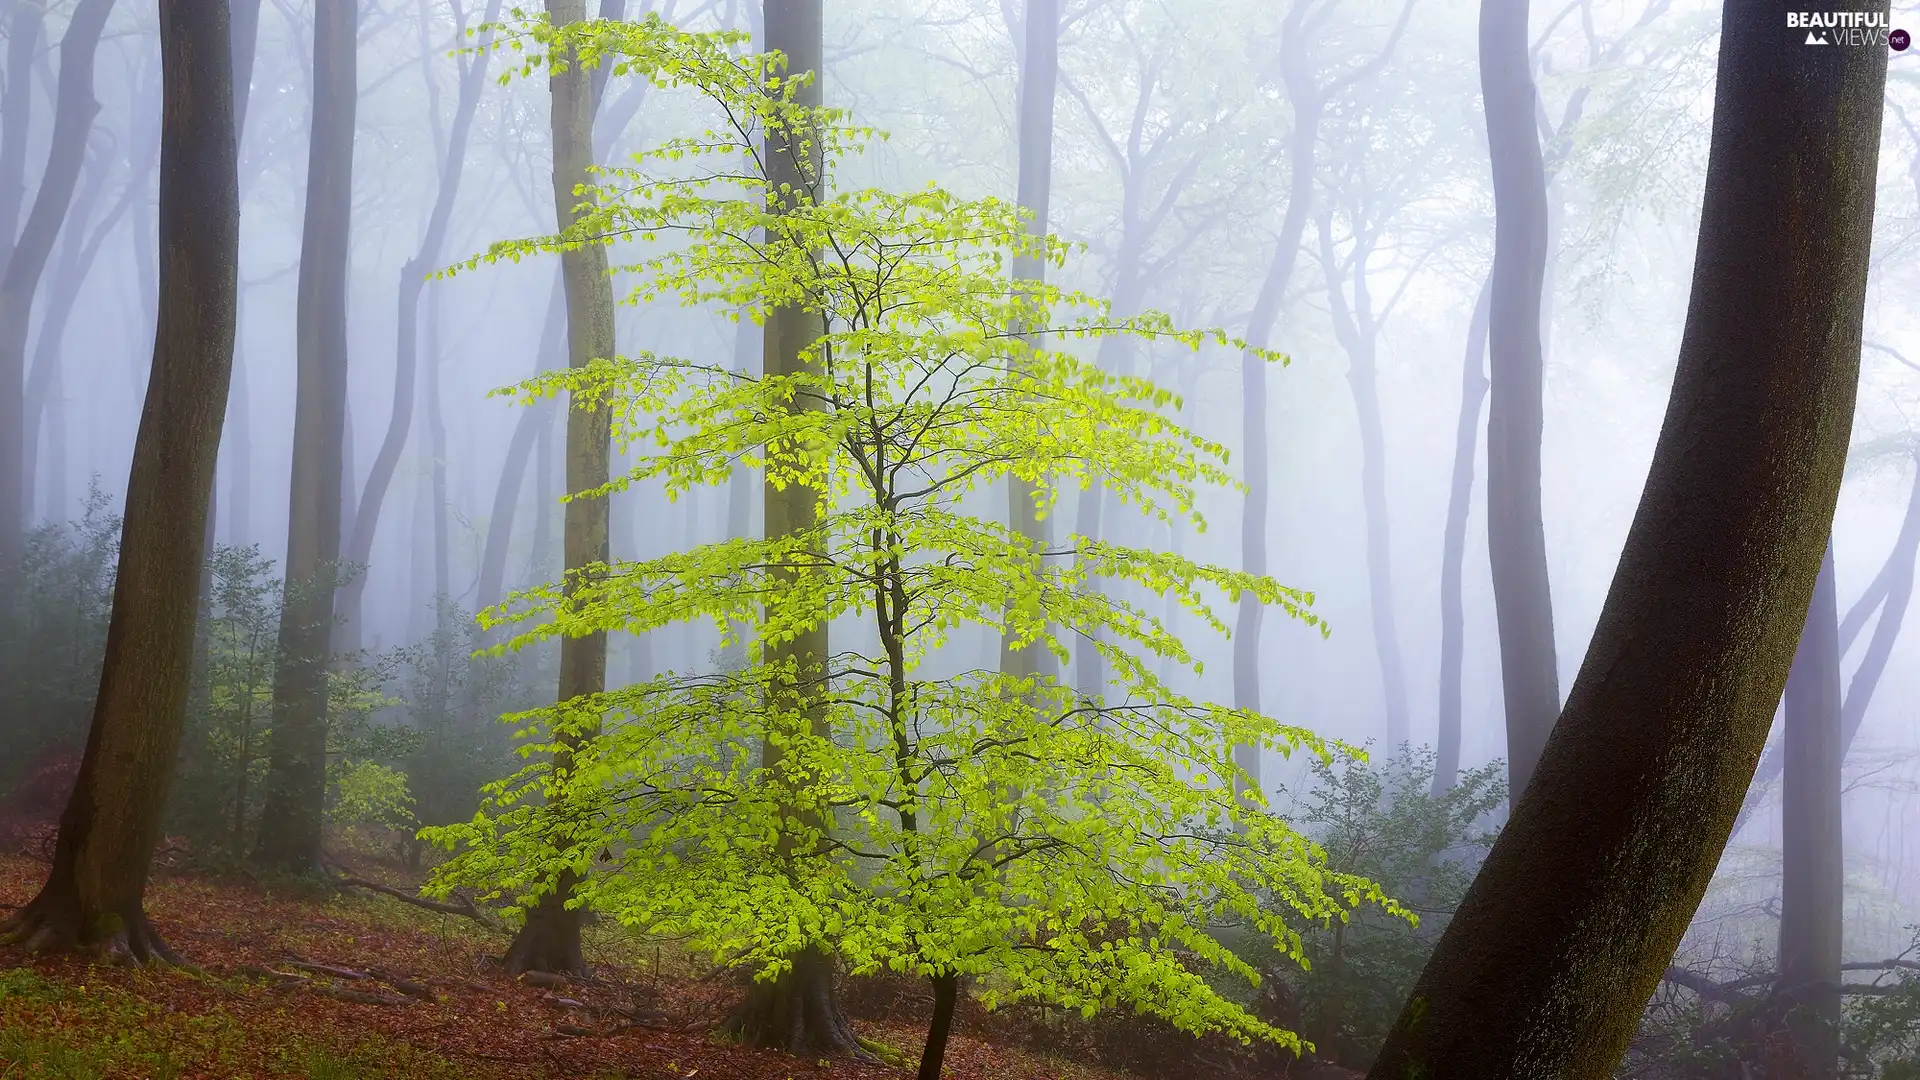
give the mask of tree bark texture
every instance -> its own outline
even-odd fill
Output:
[[[1724,7],[1709,161],[1692,292],[1670,402],[1638,509],[1580,674],[1527,789],[1443,936],[1370,1073],[1376,1080],[1519,1076],[1585,1080],[1611,1076],[1714,871],[1769,729],[1814,589],[1843,472],[1855,399],[1887,51],[1872,48],[1806,48],[1760,0],[1729,0]]]
[[[1524,791],[1561,707],[1541,504],[1541,447],[1543,428],[1543,369],[1541,309],[1547,251],[1548,214],[1545,173],[1536,124],[1536,93],[1528,61],[1528,0],[1482,0],[1479,27],[1480,70],[1489,141],[1496,216],[1489,333],[1491,388],[1488,422],[1488,533],[1507,732],[1510,798],[1516,802]]]
[[[256,863],[304,872],[320,865],[328,718],[327,671],[342,527],[344,458],[346,450],[347,290],[357,78],[357,0],[314,0],[314,96],[301,259],[298,274],[296,310],[296,391],[283,614],[279,630],[267,791],[255,854]]]
[[[176,959],[146,922],[143,893],[180,742],[189,694],[204,526],[212,489],[235,333],[239,211],[226,5],[194,0],[161,0],[159,14],[164,83],[159,215],[160,247],[159,314],[151,370],[131,468],[108,636],[95,710],[76,785],[61,819],[52,871],[43,889],[10,923],[6,932],[36,948],[122,946],[138,960]]]
[[[563,229],[575,221],[583,198],[574,190],[588,181],[593,154],[594,97],[590,72],[573,62],[551,75],[551,121],[554,143],[553,193],[557,220]],[[615,355],[614,303],[605,247],[589,244],[561,253],[570,367],[578,368]],[[565,907],[576,881],[564,871],[521,928],[507,954],[508,971],[585,972],[580,946],[580,911]],[[566,490],[572,496],[604,486],[609,480],[611,412],[604,406],[584,408],[569,404],[566,432]],[[577,588],[587,567],[605,563],[609,556],[608,499],[575,497],[565,505],[562,538],[567,593]],[[607,639],[604,632],[562,639],[557,699],[563,702],[605,690]],[[547,0],[548,16],[556,27],[586,21],[584,0]],[[562,750],[555,765],[557,773],[568,769],[571,755]]]
[[[934,992],[934,1006],[927,1039],[921,1056],[916,1080],[940,1080],[945,1051],[951,1030],[959,989],[959,980],[956,975],[949,973],[932,976],[931,980]]]
[[[31,313],[39,282],[74,195],[91,127],[100,107],[93,94],[94,56],[114,0],[77,0],[60,47],[60,62],[49,156],[32,206],[0,278],[0,574],[15,564],[22,553],[30,478],[25,475],[25,356]]]
[[[1441,576],[1441,641],[1436,763],[1430,792],[1437,798],[1455,785],[1460,767],[1462,735],[1462,677],[1465,623],[1462,582],[1467,525],[1471,507],[1481,409],[1489,386],[1485,373],[1491,289],[1491,279],[1481,287],[1471,318],[1462,373],[1461,405],[1459,410],[1447,516],[1444,530]]]

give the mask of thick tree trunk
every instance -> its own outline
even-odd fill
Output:
[[[92,124],[100,108],[92,93],[95,52],[114,0],[77,0],[60,47],[60,66],[49,155],[34,202],[0,279],[0,574],[16,563],[23,549],[28,478],[24,473],[25,353],[32,308],[42,274],[73,198]]]
[[[160,314],[148,387],[130,472],[112,614],[94,717],[76,785],[61,820],[52,872],[39,894],[9,922],[6,933],[37,949],[117,945],[141,960],[175,958],[146,922],[143,893],[178,749],[189,693],[203,530],[220,438],[235,329],[238,241],[238,190],[225,5],[192,0],[160,0],[160,33],[165,79],[160,200]]]
[[[438,189],[422,239],[414,256],[401,268],[397,290],[397,327],[393,402],[388,427],[361,491],[345,561],[362,567],[371,561],[381,510],[406,443],[413,414],[421,301],[429,273],[437,269],[461,181],[473,119],[486,81],[491,33],[483,33],[475,47],[482,50],[468,60],[460,75],[453,121],[442,158]],[[350,650],[358,646],[367,574],[363,573],[342,589],[340,601],[344,646]],[[489,26],[497,21],[501,0],[487,0],[480,24]],[[437,475],[443,475],[443,466],[436,464]]]
[[[1843,657],[1877,606],[1881,612],[1866,651],[1847,684],[1840,718],[1843,759],[1860,727],[1901,630],[1914,590],[1916,557],[1920,557],[1920,454],[1916,454],[1914,480],[1903,522],[1890,553],[1870,587],[1840,622],[1836,648]],[[1784,760],[1781,746],[1775,744],[1762,758],[1733,829],[1736,836],[1759,806],[1769,785],[1781,776]]]
[[[1528,59],[1527,0],[1482,0],[1479,29],[1481,81],[1486,112],[1496,213],[1490,318],[1491,396],[1488,419],[1488,534],[1507,730],[1510,801],[1519,801],[1559,712],[1560,702],[1541,501],[1541,448],[1543,421],[1543,373],[1541,307],[1547,249],[1547,205],[1544,168],[1535,120],[1536,96]]]
[[[1030,234],[1044,237],[1049,226],[1054,117],[1058,75],[1059,0],[1027,0],[1025,7],[1018,126],[1017,201],[1032,216],[1027,225]],[[1039,515],[1040,485],[1014,477],[1007,481],[1009,526],[1028,544],[1037,563],[1048,544],[1049,526]],[[1040,641],[1018,644],[1011,634],[1002,633],[999,670],[1014,678],[1057,677],[1055,658]],[[1023,257],[1012,266],[1015,281],[1044,281],[1044,262]]]
[[[593,154],[594,96],[589,72],[576,64],[551,76],[551,121],[554,143],[553,193],[557,220],[563,229],[577,219],[575,188],[587,183]],[[605,247],[588,244],[561,254],[570,366],[577,368],[615,355],[614,303]],[[507,955],[508,971],[585,972],[580,950],[580,911],[566,908],[574,883],[570,874],[561,874],[541,904],[530,912]],[[609,478],[611,412],[603,405],[585,409],[570,403],[566,433],[566,489],[572,495],[604,486]],[[563,543],[567,592],[572,592],[586,567],[607,562],[609,551],[608,501],[603,498],[576,498],[565,505]],[[605,690],[607,637],[604,633],[562,639],[557,699],[563,702]],[[547,14],[556,27],[586,20],[584,0],[547,0]],[[563,750],[556,759],[555,772],[565,772],[572,758]]]
[[[1828,545],[1786,684],[1784,734],[1783,885],[1780,912],[1778,989],[1802,1075],[1811,1080],[1833,1077],[1837,1068],[1844,880],[1841,810],[1842,732],[1840,662],[1832,548]]]
[[[928,1035],[919,1064],[917,1080],[939,1080],[958,995],[959,978],[951,973],[931,977],[935,998]]]
[[[811,947],[794,956],[793,967],[774,980],[755,983],[720,1028],[722,1035],[744,1045],[773,1049],[804,1058],[830,1057],[871,1058],[861,1047],[833,989],[833,958]],[[768,0],[770,8],[783,0]]]
[[[1729,0],[1724,9],[1710,153],[1692,294],[1670,402],[1641,501],[1579,677],[1530,784],[1445,933],[1372,1070],[1373,1078],[1539,1076],[1591,1080],[1611,1076],[1718,863],[1784,686],[1829,533],[1848,445],[1856,389],[1887,51],[1808,48],[1777,25],[1777,9],[1754,0]]]
[[[1444,531],[1441,576],[1441,644],[1436,763],[1430,792],[1436,797],[1452,789],[1460,769],[1462,734],[1462,675],[1464,644],[1463,564],[1467,524],[1470,513],[1481,408],[1489,386],[1485,373],[1491,287],[1491,279],[1481,287],[1471,318],[1462,375],[1462,385],[1447,517]]]
[[[315,0],[314,94],[306,204],[296,310],[296,395],[283,613],[279,631],[280,663],[276,666],[267,791],[254,858],[257,863],[304,872],[320,865],[328,718],[327,674],[334,609],[333,580],[341,551],[344,457],[346,452],[347,296],[354,128],[357,99],[357,0]]]

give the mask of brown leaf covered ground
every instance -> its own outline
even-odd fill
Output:
[[[317,892],[307,895],[161,870],[148,892],[148,911],[159,931],[199,971],[143,970],[85,958],[28,956],[15,946],[0,946],[0,1077],[175,1078],[303,1077],[318,1080],[357,1078],[600,1078],[738,1080],[895,1080],[911,1070],[841,1061],[814,1061],[718,1043],[708,1034],[740,991],[730,979],[703,974],[610,928],[589,935],[595,983],[540,986],[506,978],[494,962],[506,939],[465,918],[428,912],[385,897]],[[948,1051],[946,1074],[952,1080],[1117,1080],[1129,1074],[1048,1054],[1001,1022],[966,1008]],[[911,984],[851,994],[861,1036],[895,1049],[911,1064],[924,1038],[925,1008]],[[45,877],[47,863],[23,855],[0,855],[0,904],[24,905]],[[1081,1045],[1074,1058],[1100,1059]],[[1196,1044],[1194,1065],[1206,1059]]]

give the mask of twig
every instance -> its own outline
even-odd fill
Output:
[[[486,915],[469,899],[461,897],[459,903],[447,903],[416,895],[389,885],[353,876],[335,876],[332,880],[337,886],[357,888],[387,896],[421,908],[439,913],[459,915],[472,919],[490,930],[500,929],[498,923]]]

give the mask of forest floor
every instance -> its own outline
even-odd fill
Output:
[[[142,969],[97,959],[27,955],[18,946],[0,946],[0,1078],[194,1078],[285,1077],[315,1080],[490,1080],[512,1078],[767,1080],[893,1080],[910,1075],[922,1044],[927,1007],[911,982],[876,983],[848,996],[861,1036],[898,1052],[901,1067],[799,1058],[717,1042],[710,1033],[741,990],[733,979],[707,974],[611,927],[588,931],[593,983],[538,985],[505,977],[496,961],[507,938],[467,918],[431,912],[386,897],[316,890],[306,893],[169,870],[160,866],[148,891],[148,912],[160,933],[196,970]],[[963,1011],[945,1062],[949,1080],[1116,1080],[1133,1075],[1068,1059],[984,1022],[977,1009]],[[29,900],[45,877],[48,863],[25,855],[0,854],[0,904],[9,910]],[[1230,1066],[1204,1075],[1225,1077],[1239,1071]]]

